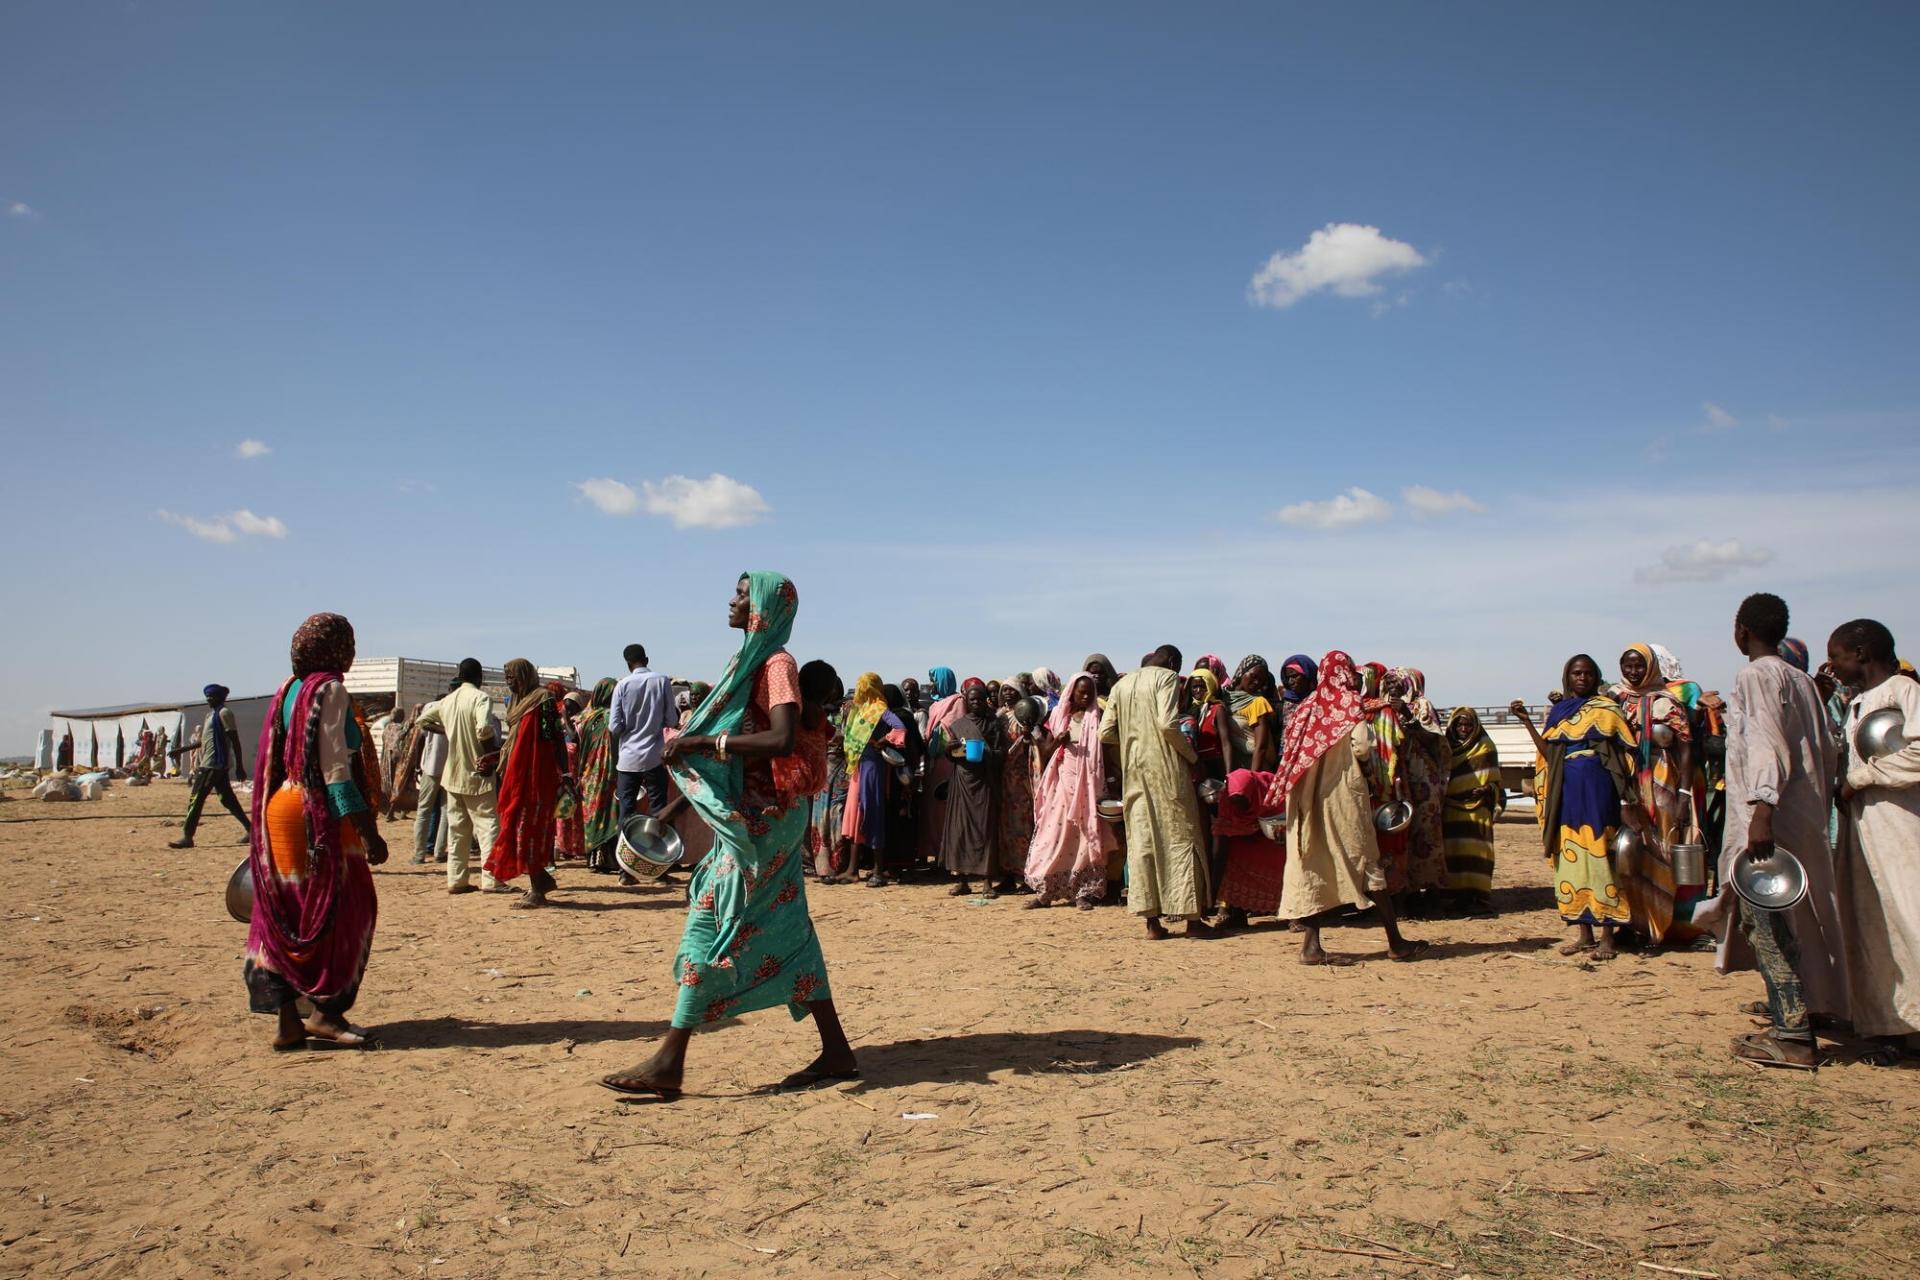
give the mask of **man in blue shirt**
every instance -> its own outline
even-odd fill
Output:
[[[618,821],[623,824],[633,813],[636,796],[643,785],[647,791],[648,812],[657,816],[668,804],[668,778],[664,762],[664,729],[678,727],[680,720],[669,677],[649,670],[644,646],[630,643],[622,653],[630,673],[615,686],[607,726],[617,746],[616,773],[616,808]]]

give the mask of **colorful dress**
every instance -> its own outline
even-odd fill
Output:
[[[1098,902],[1104,895],[1107,882],[1106,865],[1118,844],[1111,825],[1098,817],[1096,805],[1106,797],[1106,778],[1099,732],[1102,713],[1096,703],[1078,714],[1070,709],[1072,689],[1082,681],[1094,686],[1095,678],[1085,671],[1069,680],[1066,693],[1050,714],[1049,733],[1062,741],[1048,760],[1037,786],[1037,818],[1023,873],[1029,886],[1044,901]]]
[[[1629,764],[1636,747],[1635,737],[1620,708],[1611,698],[1597,695],[1591,698],[1563,697],[1552,705],[1541,735],[1548,750],[1536,758],[1536,795],[1542,798],[1538,813],[1560,914],[1568,924],[1626,924],[1632,911],[1615,871],[1609,845],[1620,826],[1621,794],[1631,792]]]
[[[720,760],[706,753],[674,757],[668,764],[674,781],[714,834],[713,849],[693,872],[689,888],[691,908],[673,966],[679,991],[671,1025],[688,1029],[754,1010],[786,1004],[795,1020],[806,1017],[811,1003],[831,999],[824,959],[807,907],[802,866],[808,826],[807,797],[820,789],[826,776],[823,738],[796,734],[801,753],[776,771],[773,761]],[[748,573],[750,613],[743,645],[683,730],[687,735],[747,734],[767,729],[774,706],[801,704],[796,663],[785,650],[797,611],[797,590],[780,574]]]
[[[1226,865],[1219,894],[1223,904],[1252,916],[1268,916],[1276,914],[1283,890],[1286,859],[1285,843],[1267,838],[1259,824],[1274,779],[1271,773],[1239,769],[1229,774],[1212,833],[1222,842]]]
[[[514,720],[497,800],[498,834],[484,861],[484,869],[502,883],[533,871],[545,871],[554,862],[555,814],[559,792],[560,770],[557,753],[563,740],[559,715],[551,695],[542,688]]]
[[[369,808],[362,787],[361,736],[340,674],[318,671],[286,681],[274,698],[259,743],[249,860],[255,890],[243,972],[252,1012],[272,1013],[303,995],[329,1015],[342,1015],[353,1006],[369,957],[377,916],[377,898],[363,842],[346,816]]]
[[[556,858],[579,858],[585,855],[584,824],[581,802],[570,792],[562,789],[555,799],[555,835],[554,854]],[[566,742],[569,775],[577,773],[579,756],[578,740]]]
[[[1450,774],[1445,793],[1444,829],[1447,887],[1456,892],[1487,893],[1491,891],[1495,864],[1495,820],[1503,805],[1497,748],[1472,709],[1464,707],[1455,710],[1448,726],[1448,740],[1454,744]],[[1464,745],[1458,745],[1455,729],[1464,723],[1471,736]]]
[[[1639,686],[1615,686],[1614,695],[1635,738],[1635,785],[1623,798],[1636,799],[1657,834],[1625,887],[1634,922],[1657,944],[1675,930],[1675,920],[1687,921],[1704,891],[1704,884],[1681,886],[1674,876],[1669,846],[1681,839],[1694,820],[1688,794],[1692,778],[1683,778],[1678,769],[1680,748],[1693,739],[1687,706],[1667,688],[1657,654],[1650,645],[1636,644],[1630,649],[1645,656],[1648,671]],[[1673,733],[1672,745],[1658,746],[1652,739],[1655,726],[1663,726]]]
[[[1007,747],[1002,768],[997,841],[1001,872],[1012,877],[1022,877],[1036,827],[1035,794],[1035,749],[1032,736],[1010,710],[1002,709],[999,716]]]
[[[616,746],[608,729],[607,718],[617,680],[605,676],[595,684],[588,710],[582,718],[578,730],[579,750],[577,779],[581,795],[582,839],[589,853],[598,853],[614,843],[618,834],[614,773]]]

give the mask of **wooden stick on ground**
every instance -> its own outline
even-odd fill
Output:
[[[1400,1254],[1371,1250],[1356,1250],[1295,1241],[1294,1247],[1325,1253],[1372,1258],[1397,1262],[1410,1265],[1435,1267],[1451,1271],[1455,1269],[1453,1264],[1425,1259],[1409,1254]]]
[[[1635,1261],[1635,1266],[1657,1272],[1689,1277],[1696,1277],[1702,1280],[1721,1280],[1717,1273],[1681,1268],[1663,1266],[1643,1261]]]

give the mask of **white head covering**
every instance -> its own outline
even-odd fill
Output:
[[[1663,678],[1669,682],[1679,683],[1688,680],[1679,660],[1665,646],[1650,642],[1649,646],[1654,652],[1659,661]]]

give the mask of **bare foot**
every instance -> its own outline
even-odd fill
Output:
[[[1598,944],[1592,940],[1576,939],[1557,948],[1558,954],[1565,956],[1572,956],[1594,949]]]
[[[1160,922],[1157,918],[1150,917],[1146,919],[1146,932],[1151,940],[1165,940],[1171,936],[1169,932]]]
[[[345,1048],[362,1048],[373,1047],[375,1042],[370,1032],[355,1026],[336,1016],[322,1013],[317,1013],[304,1023],[305,1037],[310,1040],[317,1040]]]
[[[1598,961],[1608,961],[1616,958],[1617,953],[1612,939],[1604,939],[1596,944],[1593,949],[1591,959]]]
[[[635,1095],[653,1095],[664,1101],[672,1101],[681,1096],[683,1067],[671,1067],[660,1061],[660,1053],[631,1068],[604,1076],[600,1082],[604,1087],[619,1093]]]
[[[548,905],[545,893],[537,890],[529,890],[513,903],[509,905],[509,909],[522,910],[537,909]]]
[[[1221,931],[1206,921],[1196,918],[1187,921],[1186,936],[1194,938],[1215,938],[1221,936]]]
[[[1035,895],[1022,904],[1022,909],[1041,909],[1049,907],[1051,905],[1049,901],[1043,897]]]

